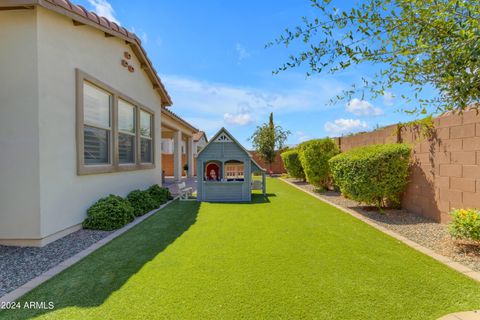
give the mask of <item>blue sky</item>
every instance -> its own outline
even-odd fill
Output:
[[[292,132],[287,144],[295,144],[309,139],[371,130],[377,127],[415,118],[397,110],[405,107],[399,99],[392,97],[407,92],[403,87],[395,88],[384,97],[373,101],[357,98],[334,105],[327,104],[330,98],[355,82],[359,83],[362,76],[369,77],[374,67],[367,65],[348,70],[340,74],[305,77],[305,69],[294,69],[272,76],[273,70],[287,60],[288,56],[298,50],[297,45],[287,48],[280,46],[264,49],[265,44],[279,35],[287,27],[293,27],[301,22],[301,17],[314,15],[315,11],[308,0],[261,0],[223,1],[219,0],[181,1],[80,0],[75,2],[110,19],[115,20],[138,35],[173,100],[172,110],[197,127],[207,132],[210,138],[222,125],[229,129],[246,147],[251,147],[248,138],[259,124],[267,121],[269,112],[274,112],[275,121]]]

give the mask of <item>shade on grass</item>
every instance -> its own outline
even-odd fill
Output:
[[[200,318],[302,318],[341,319],[435,319],[447,313],[480,308],[480,285],[473,281],[342,212],[278,180],[270,179],[268,183],[268,199],[256,194],[253,204],[237,204],[176,202],[167,207],[112,242],[25,296],[22,301],[54,301],[55,310],[17,310],[0,313],[0,318],[21,319],[38,316],[42,319],[115,319]]]

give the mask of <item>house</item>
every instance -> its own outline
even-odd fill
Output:
[[[253,159],[250,153],[223,127],[199,153],[196,160],[197,182],[197,201],[234,202],[244,202],[251,201],[251,194],[253,189],[262,189],[264,196],[266,192],[266,186],[265,169],[261,168]],[[261,184],[259,185],[260,181],[251,179],[254,173],[261,174],[262,178]]]
[[[199,130],[181,118],[173,112],[164,108],[162,110],[161,148],[161,156],[163,175],[166,176],[173,176],[176,181],[180,181],[185,173],[188,177],[192,177],[194,173],[196,149],[194,140],[196,134]],[[189,169],[185,172],[183,168],[186,163]]]
[[[200,151],[205,147],[208,142],[207,136],[206,135],[204,131],[200,131],[196,133],[195,133],[193,137],[194,143],[194,155],[197,156]]]
[[[176,172],[174,167],[183,168],[186,164],[190,169],[192,166],[187,164],[189,163],[187,156],[188,142],[183,136],[180,145],[181,157],[175,156],[175,144],[173,132],[168,127],[164,127],[162,130],[162,140],[161,144],[162,152],[162,167],[164,176],[169,177],[174,177],[174,180],[179,181],[184,176],[191,177],[192,175],[182,170],[182,172]],[[188,128],[193,132],[193,144],[192,148],[193,152],[193,175],[196,174],[195,158],[198,153],[208,141],[204,132],[192,127]],[[177,163],[179,158],[182,162]]]
[[[138,37],[117,24],[64,0],[9,0],[0,2],[0,38],[2,42],[0,53],[0,183],[0,244],[41,246],[80,228],[88,207],[98,199],[111,193],[124,196],[134,189],[147,187],[153,184],[161,184],[161,137],[167,130],[172,133],[175,143],[175,156],[179,158],[181,141],[186,141],[187,161],[193,166],[193,135],[197,130],[167,109],[172,101],[145,52]],[[175,171],[182,170],[178,164]]]

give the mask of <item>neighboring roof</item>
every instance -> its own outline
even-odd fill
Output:
[[[251,160],[260,170],[265,172],[267,170],[263,168],[253,159],[253,157],[249,151],[243,147],[243,146],[239,141],[235,139],[231,133],[226,129],[223,126],[200,151],[197,155],[197,157],[205,150],[206,150],[208,146],[216,140],[220,134],[224,133],[228,135],[231,140],[235,143],[248,155]]]
[[[169,116],[178,121],[192,130],[192,132],[196,132],[195,133],[199,131],[199,129],[195,127],[188,122],[183,119],[175,113],[170,110],[167,109],[162,107],[162,113],[169,115]]]
[[[199,141],[202,137],[202,136],[204,137],[206,142],[208,142],[207,136],[206,135],[204,131],[199,131],[197,132],[193,135],[194,142],[195,141]]]
[[[162,102],[162,106],[168,106],[172,105],[172,101],[144,49],[141,44],[141,40],[133,33],[113,22],[90,11],[79,5],[75,5],[68,0],[8,0],[6,1],[0,1],[0,9],[26,9],[35,6],[39,6],[66,16],[73,19],[75,25],[89,25],[102,31],[109,36],[114,36],[123,39],[131,46],[132,50],[141,63],[141,68],[146,72],[153,84],[153,89],[157,90],[160,95]]]

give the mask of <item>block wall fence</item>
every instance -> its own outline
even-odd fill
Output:
[[[404,128],[399,132],[396,125],[389,126],[373,132],[359,134],[334,139],[342,151],[346,151],[355,147],[374,144],[397,143],[406,143],[412,146],[412,157],[409,182],[405,192],[402,197],[402,207],[409,211],[432,219],[439,222],[445,223],[449,221],[449,211],[453,208],[480,208],[480,115],[474,110],[468,110],[463,115],[447,113],[434,119],[435,128],[431,137],[425,138],[414,128]]]
[[[256,153],[255,151],[249,151],[256,163],[257,162],[263,169],[264,167],[267,171],[271,170],[273,174],[281,174],[286,173],[286,170],[284,166],[283,161],[280,156],[280,152],[277,152],[276,156],[271,166],[266,162],[261,159]]]

